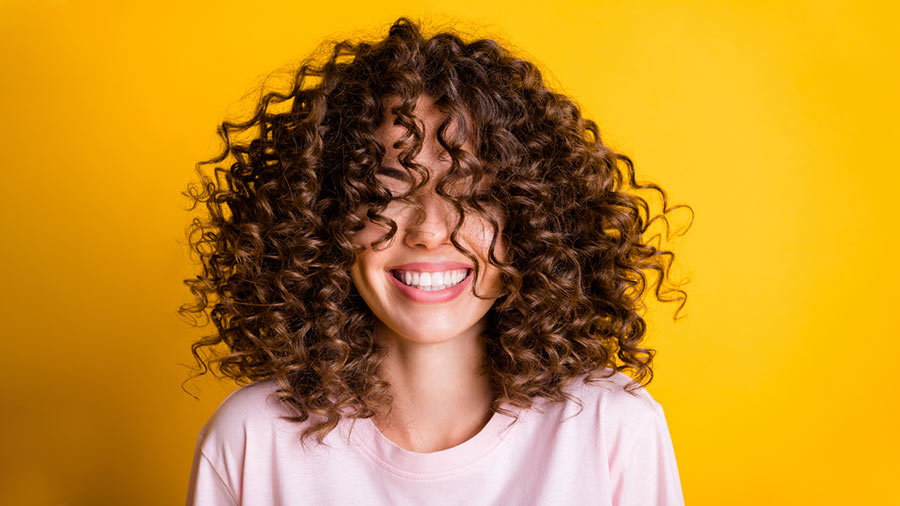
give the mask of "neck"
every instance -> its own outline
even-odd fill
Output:
[[[438,343],[415,343],[392,338],[382,329],[381,338],[388,349],[387,357],[382,365],[381,376],[390,383],[393,402],[389,410],[377,413],[373,421],[386,437],[402,448],[423,453],[438,451],[456,446],[474,436],[485,426],[492,416],[491,407],[493,396],[488,377],[481,374],[484,352],[479,333]]]

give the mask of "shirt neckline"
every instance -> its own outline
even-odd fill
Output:
[[[371,418],[353,419],[350,437],[358,442],[361,449],[380,466],[398,475],[413,479],[436,479],[461,472],[486,456],[509,434],[505,432],[516,419],[495,411],[485,426],[471,438],[453,447],[435,452],[425,453],[410,451],[399,446],[385,436],[377,427]]]

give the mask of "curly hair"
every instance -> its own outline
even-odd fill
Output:
[[[358,252],[350,238],[366,224],[356,211],[367,205],[366,217],[391,229],[373,247],[392,238],[398,225],[380,214],[390,201],[410,195],[393,196],[374,175],[386,151],[373,134],[389,112],[408,133],[397,145],[403,167],[429,178],[427,171],[412,161],[422,145],[422,126],[413,114],[417,98],[424,93],[447,115],[436,136],[453,161],[436,191],[461,213],[450,242],[470,259],[476,258],[459,245],[456,235],[467,211],[484,216],[495,229],[488,260],[501,271],[502,292],[489,312],[484,340],[484,369],[494,392],[493,410],[516,416],[507,406],[529,409],[537,396],[558,402],[571,397],[562,389],[580,375],[587,381],[609,377],[616,371],[631,373],[631,390],[651,382],[654,351],[641,343],[645,333],[642,296],[649,287],[662,302],[681,301],[676,318],[688,295],[667,279],[674,255],[645,235],[652,223],[661,218],[669,235],[668,213],[684,205],[669,208],[666,194],[657,184],[636,182],[632,159],[603,145],[596,122],[583,117],[573,100],[548,88],[535,64],[516,57],[490,38],[466,42],[459,34],[445,31],[426,37],[416,23],[400,17],[382,41],[333,41],[323,63],[311,56],[294,71],[289,91],[263,91],[248,121],[221,123],[217,132],[226,145],[219,155],[196,165],[200,180],[189,183],[186,196],[209,212],[192,221],[187,235],[191,251],[199,255],[203,272],[186,281],[195,300],[178,308],[181,315],[206,315],[217,330],[191,345],[201,376],[217,363],[219,372],[240,384],[273,377],[280,385],[276,396],[290,408],[294,423],[317,417],[302,434],[301,441],[315,434],[320,444],[342,417],[369,417],[391,402],[390,385],[378,375],[387,351],[373,337],[374,317],[358,293],[349,272]],[[490,203],[503,210],[503,233],[485,209],[484,195],[452,197],[444,185],[471,175],[474,183],[491,177]],[[662,212],[652,216],[649,203],[631,190],[650,189],[662,195]],[[504,241],[504,262],[493,256],[497,240]],[[201,350],[212,351],[222,342],[229,351],[202,357]],[[451,122],[463,126],[450,138],[444,137]],[[472,138],[473,153],[461,149],[464,139]],[[216,166],[211,177],[202,168]]]

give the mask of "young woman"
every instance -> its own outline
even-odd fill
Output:
[[[604,146],[595,123],[582,117],[571,99],[547,89],[537,69],[488,39],[468,42],[446,31],[426,38],[417,25],[401,17],[381,42],[337,43],[325,63],[303,63],[289,93],[265,93],[253,118],[242,124],[223,123],[224,153],[206,164],[231,163],[191,187],[188,194],[207,207],[209,218],[192,224],[191,245],[202,261],[202,273],[187,282],[197,300],[182,312],[210,315],[217,332],[193,344],[192,353],[205,374],[208,361],[243,385],[227,398],[200,432],[189,487],[188,504],[576,505],[683,505],[673,448],[661,406],[642,388],[652,377],[653,350],[641,345],[646,325],[639,312],[649,270],[657,272],[655,295],[662,301],[686,301],[685,292],[665,286],[672,253],[652,246],[643,234],[652,221],[667,214],[665,193],[656,185],[636,183],[632,161]],[[663,195],[663,213],[651,219],[648,202],[626,190],[651,188]],[[221,344],[229,351],[204,359],[199,352]]]

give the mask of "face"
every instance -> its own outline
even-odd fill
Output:
[[[487,220],[468,210],[457,236],[459,243],[478,258],[480,274],[476,284],[473,263],[450,242],[450,235],[459,217],[453,205],[435,193],[435,184],[450,167],[450,157],[435,138],[436,131],[444,116],[429,97],[421,97],[414,113],[424,123],[425,129],[422,149],[414,161],[430,170],[429,182],[409,198],[423,207],[420,213],[409,203],[393,200],[381,214],[396,221],[398,229],[393,239],[380,245],[378,251],[372,250],[371,243],[384,236],[388,228],[367,220],[365,228],[353,236],[353,243],[367,248],[357,258],[351,270],[352,279],[358,291],[377,319],[376,336],[399,344],[438,343],[456,339],[477,339],[485,327],[487,314],[500,292],[499,270],[486,261],[494,229]],[[393,125],[394,116],[389,114],[375,134],[387,152],[377,176],[395,196],[413,187],[407,177],[416,177],[414,171],[408,176],[397,158],[399,151],[392,145],[407,132],[402,126]],[[494,252],[497,259],[504,260],[501,241],[502,223],[498,214],[493,216],[500,226]],[[450,189],[451,194],[469,185],[472,181],[462,180],[458,190]],[[471,153],[471,146],[468,142],[462,147]],[[360,216],[365,217],[365,209],[360,209]],[[481,298],[472,293],[473,286]]]

